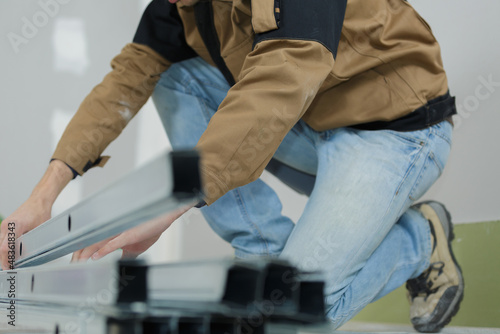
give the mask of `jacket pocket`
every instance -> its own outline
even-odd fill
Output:
[[[270,31],[278,29],[279,25],[280,5],[280,0],[251,0],[252,16],[252,23],[253,29],[256,34]]]

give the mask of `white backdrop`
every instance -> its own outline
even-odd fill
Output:
[[[1,0],[0,8],[0,214],[7,216],[26,199],[45,169],[58,137],[86,94],[109,70],[109,61],[132,38],[143,8],[148,1],[92,0]],[[448,72],[451,93],[456,95],[460,113],[456,118],[453,148],[449,162],[442,177],[425,197],[440,200],[448,206],[456,222],[474,222],[500,219],[497,191],[500,187],[500,159],[497,147],[500,137],[498,130],[500,97],[500,57],[499,22],[500,2],[493,0],[473,2],[464,0],[410,1],[429,23],[441,44],[445,66]],[[74,181],[62,195],[54,210],[57,213],[126,173],[169,146],[153,107],[150,102],[118,139],[105,152],[113,157],[105,168],[91,171],[84,177]],[[231,253],[229,247],[221,242],[209,229],[199,213],[195,213],[175,224],[155,250],[155,260],[204,257]],[[285,188],[268,175],[263,177],[276,187],[284,203],[284,213],[297,220],[306,199]]]

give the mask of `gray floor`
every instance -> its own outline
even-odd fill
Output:
[[[411,326],[388,324],[381,324],[369,323],[353,322],[345,325],[336,331],[330,329],[326,326],[314,328],[305,328],[299,331],[298,334],[315,334],[324,333],[349,334],[406,334],[417,333]],[[439,333],[446,334],[500,334],[500,328],[481,328],[459,327],[446,327]]]

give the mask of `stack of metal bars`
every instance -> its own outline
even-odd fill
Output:
[[[7,333],[23,331],[37,333],[114,333],[118,334],[167,333],[239,334],[244,333],[295,333],[299,324],[324,324],[323,282],[317,273],[302,273],[285,261],[267,259],[243,260],[219,260],[148,265],[140,261],[126,261],[34,266],[42,264],[117,234],[161,214],[173,211],[187,204],[198,202],[201,197],[197,155],[193,152],[175,152],[161,157],[19,238],[16,245],[16,270],[0,272],[0,318],[14,320],[17,326],[6,325]]]

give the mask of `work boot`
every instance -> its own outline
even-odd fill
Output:
[[[407,281],[406,286],[408,299],[410,303],[410,318],[414,328],[419,332],[432,333],[438,332],[451,321],[452,317],[458,312],[460,302],[463,298],[464,284],[461,270],[452,252],[451,243],[454,237],[450,214],[441,203],[430,201],[413,206],[429,221],[431,231],[432,253],[429,267],[419,277]]]

